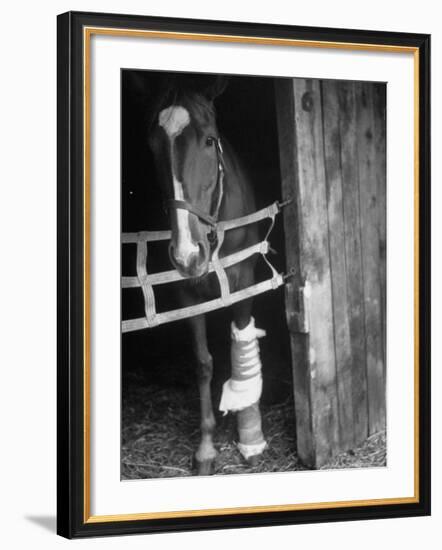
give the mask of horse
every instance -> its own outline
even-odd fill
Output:
[[[209,265],[217,247],[216,222],[242,217],[256,211],[254,190],[234,150],[225,138],[218,133],[214,101],[225,89],[228,79],[216,78],[215,82],[203,90],[172,89],[162,95],[162,99],[156,107],[148,134],[148,142],[153,155],[159,185],[168,211],[171,227],[169,254],[171,264],[186,279],[179,292],[179,301],[182,308],[218,297],[220,290],[215,278],[208,276]],[[255,327],[252,315],[252,299],[248,298],[232,305],[231,342],[232,376],[224,385],[220,408],[226,413],[231,411],[236,413],[239,439],[238,446],[241,453],[250,464],[257,464],[266,445],[262,431],[259,401],[262,389],[261,367],[258,338],[265,334]],[[205,315],[197,315],[187,320],[191,329],[193,350],[196,358],[201,420],[201,439],[194,456],[196,475],[208,475],[214,472],[214,463],[217,453],[213,440],[215,425],[211,391],[211,383],[213,372],[213,359],[208,346]],[[221,258],[258,242],[257,224],[250,224],[226,232],[218,253]],[[254,284],[255,255],[242,262],[226,268],[227,279],[231,293]]]

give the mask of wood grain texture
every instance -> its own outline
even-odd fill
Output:
[[[293,79],[294,97],[295,125],[299,186],[299,207],[301,214],[301,226],[300,261],[302,276],[310,290],[309,305],[309,347],[310,389],[312,404],[312,422],[315,439],[316,455],[316,466],[320,467],[339,447],[339,429],[338,404],[333,323],[333,309],[331,268],[329,250],[329,240],[325,165],[324,160],[321,91],[319,81],[315,80]]]
[[[359,176],[357,146],[357,129],[355,84],[351,82],[340,82],[339,89],[340,134],[341,149],[340,154],[343,200],[344,240],[347,283],[347,297],[350,337],[353,363],[352,368],[352,395],[354,432],[356,444],[362,442],[368,434],[368,412],[365,335],[364,294],[362,271],[362,254],[359,197]]]
[[[291,335],[298,448],[299,457],[308,465],[318,467],[336,452],[352,448],[385,426],[385,131],[383,87],[370,83],[295,79],[280,81],[276,86],[276,94],[283,198],[294,197],[294,203],[284,212],[287,264],[294,274],[286,289],[287,320]],[[309,288],[308,337],[304,336],[300,315],[300,288]]]
[[[379,250],[379,271],[381,298],[381,310],[383,345],[384,371],[385,377],[386,359],[386,333],[387,321],[386,317],[387,311],[386,307],[387,303],[386,276],[387,276],[386,265],[387,243],[386,224],[387,202],[386,159],[386,84],[382,83],[376,83],[373,88],[374,98],[375,142],[376,166],[376,174],[378,203],[378,228]]]
[[[381,309],[381,291],[379,277],[379,262],[378,203],[376,173],[375,133],[373,107],[373,86],[369,83],[357,83],[357,130],[359,181],[361,232],[362,254],[362,273],[364,284],[364,304],[368,393],[368,400],[369,434],[374,433],[385,428],[385,391]]]
[[[327,191],[327,201],[330,261],[332,285],[334,338],[336,361],[340,449],[349,449],[353,447],[355,442],[354,416],[352,395],[353,361],[350,333],[350,310],[347,294],[348,283],[347,278],[347,258],[345,252],[345,245],[346,235],[344,217],[344,201],[342,187],[342,176],[339,91],[340,83],[336,81],[323,81],[322,86],[323,116],[324,124],[323,128]]]
[[[284,229],[286,242],[286,271],[292,273],[292,277],[288,280],[285,286],[285,295],[286,317],[290,336],[294,390],[297,450],[300,460],[308,466],[314,467],[316,463],[316,447],[312,421],[313,415],[310,388],[311,379],[308,355],[308,335],[301,332],[299,317],[300,306],[298,289],[304,285],[301,271],[299,249],[301,227],[296,139],[294,128],[295,123],[293,83],[291,79],[277,79],[275,83],[276,105],[279,142],[282,200],[293,198],[292,202],[284,208],[283,213]]]

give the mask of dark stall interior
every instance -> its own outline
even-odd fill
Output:
[[[143,399],[160,400],[166,408],[179,396],[186,395],[183,406],[190,407],[194,416],[193,436],[197,441],[199,412],[196,376],[188,326],[184,320],[122,335],[123,427],[123,466],[125,444],[138,433],[132,425],[137,423],[134,399],[137,391],[149,390]],[[217,123],[222,138],[228,140],[246,167],[255,188],[258,209],[280,198],[279,156],[274,93],[274,78],[232,76],[225,91],[216,101]],[[122,78],[122,232],[168,229],[168,218],[162,206],[161,194],[156,183],[152,157],[147,144],[147,122],[149,115],[149,97],[164,77],[163,73],[123,70]],[[292,400],[293,391],[289,340],[285,318],[284,301],[284,289],[280,288],[255,297],[253,312],[257,326],[266,330],[268,335],[260,340],[264,382],[261,402],[263,407],[271,407],[285,402],[290,415],[286,425],[287,430],[295,431]],[[230,311],[226,309],[207,314],[209,346],[214,359],[214,377],[212,385],[214,407],[218,422],[227,422],[216,413],[223,382],[230,376]],[[142,317],[145,311],[141,288],[122,290],[122,319]],[[271,247],[278,253],[268,257],[278,271],[286,271],[282,216],[279,215],[270,238]],[[148,244],[148,273],[171,268],[167,253],[167,242]],[[179,282],[155,287],[158,311],[179,307],[175,300],[174,286]],[[136,245],[122,245],[122,275],[135,275]],[[185,475],[171,471],[123,468],[122,475],[124,479],[157,476]],[[213,77],[185,75],[186,82],[201,88]],[[256,272],[257,280],[268,278],[270,273],[263,260],[259,259]],[[262,236],[269,223],[267,219],[259,225]],[[146,408],[158,405],[145,402]]]

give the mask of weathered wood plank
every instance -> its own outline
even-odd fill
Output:
[[[286,238],[287,267],[293,269],[294,276],[286,291],[287,318],[291,335],[299,458],[309,465],[319,467],[335,451],[351,447],[385,426],[385,388],[383,324],[385,271],[385,126],[379,114],[385,104],[380,88],[368,83],[324,82],[322,98],[319,81],[297,79],[278,82],[276,90],[283,198],[294,197],[296,201],[283,213]],[[305,285],[310,289],[309,308],[309,333],[307,338],[299,321],[299,289]]]
[[[340,111],[338,91],[339,82],[329,80],[322,83],[325,164],[326,172],[330,264],[331,271],[333,308],[334,338],[336,361],[339,422],[340,449],[349,449],[354,446],[355,438],[352,392],[353,362],[350,334],[349,311],[349,305],[347,297],[347,278],[344,219],[342,185],[340,122]]]
[[[381,302],[382,306],[381,311],[383,342],[384,372],[386,365],[386,263],[386,249],[387,245],[386,234],[386,212],[387,200],[386,177],[386,85],[382,83],[376,83],[374,86],[374,103],[375,137],[376,171],[378,202],[378,211],[379,219],[378,223],[379,245],[379,266],[381,297]]]
[[[286,269],[294,275],[288,280],[285,286],[285,299],[287,323],[290,334],[296,426],[297,453],[300,459],[307,466],[314,467],[316,463],[315,455],[316,449],[312,421],[313,417],[310,389],[311,378],[308,357],[308,336],[300,331],[298,316],[300,306],[298,298],[298,289],[304,285],[301,274],[299,251],[300,223],[297,155],[294,125],[295,121],[294,110],[293,81],[289,79],[276,79],[275,84],[275,90],[279,145],[282,194],[282,200],[293,198],[292,202],[283,210],[284,229],[286,240]]]
[[[345,256],[347,283],[347,299],[352,359],[352,402],[353,408],[355,444],[362,442],[368,436],[368,412],[365,335],[364,297],[359,196],[359,173],[358,166],[356,102],[354,83],[341,81],[339,85],[339,113],[340,139],[341,149],[340,153],[343,205]]]
[[[320,85],[318,80],[294,79],[293,84],[299,191],[299,208],[301,215],[301,224],[300,261],[302,275],[309,289],[309,348],[310,388],[312,407],[312,422],[316,448],[316,467],[323,465],[339,447],[339,431],[335,355],[333,331],[332,289],[328,238],[327,207],[323,139],[323,130]]]
[[[361,231],[362,255],[364,290],[364,303],[368,392],[369,415],[369,432],[373,433],[385,428],[385,387],[382,334],[380,274],[379,269],[379,242],[378,223],[379,219],[378,208],[378,199],[376,173],[375,134],[373,100],[373,85],[369,83],[357,83],[357,130]]]

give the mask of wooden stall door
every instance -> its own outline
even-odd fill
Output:
[[[284,213],[287,267],[294,273],[286,288],[287,321],[291,337],[298,455],[309,467],[321,467],[337,452],[355,447],[370,435],[385,428],[385,139],[385,87],[377,84],[301,79],[281,79],[276,82],[276,95],[283,199],[294,198]]]

